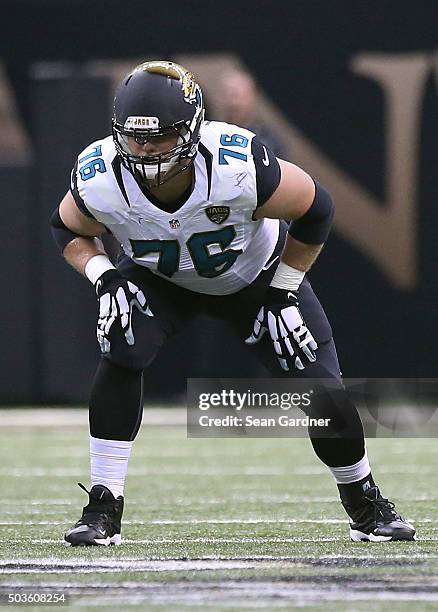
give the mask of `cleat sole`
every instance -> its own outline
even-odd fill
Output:
[[[392,536],[377,536],[371,533],[369,534],[356,530],[350,529],[350,538],[352,542],[384,542],[391,541]]]
[[[64,544],[66,546],[78,547],[97,546],[102,546],[119,545],[122,543],[121,534],[115,534],[114,536],[100,539],[94,538],[95,539],[85,538],[71,538],[70,541],[65,539]]]
[[[115,534],[114,536],[105,538],[106,539],[93,539],[97,546],[98,545],[102,546],[116,545],[116,546],[121,544],[122,540],[121,539],[121,534]]]
[[[377,542],[400,541],[416,541],[415,531],[407,530],[405,529],[395,530],[394,534],[389,536],[377,535],[372,533],[368,534],[357,530],[350,529],[350,538],[352,542],[371,542],[375,543]]]

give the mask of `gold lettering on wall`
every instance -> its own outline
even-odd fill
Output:
[[[263,92],[259,92],[258,118],[277,127],[290,144],[289,158],[301,166],[330,190],[336,204],[335,230],[368,257],[395,287],[405,290],[414,289],[417,283],[418,268],[417,259],[417,200],[420,121],[422,100],[426,79],[432,66],[430,56],[421,53],[380,55],[364,53],[353,57],[350,65],[353,72],[377,81],[382,89],[385,101],[384,129],[385,163],[381,170],[385,177],[385,197],[383,203],[371,194],[309,139]],[[181,56],[177,59],[190,66],[204,88],[210,108],[210,117],[214,117],[216,110],[214,105],[219,95],[218,86],[220,74],[230,69],[243,67],[236,56],[231,55]],[[320,121],[329,121],[330,117],[320,117]]]

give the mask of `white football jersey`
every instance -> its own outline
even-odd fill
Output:
[[[273,153],[260,143],[252,132],[236,126],[219,122],[204,122],[199,149],[194,161],[195,180],[192,193],[176,212],[166,212],[144,194],[131,174],[120,162],[111,136],[91,144],[80,154],[72,174],[71,191],[80,210],[105,225],[121,245],[125,253],[137,264],[145,267],[171,282],[195,292],[216,295],[224,295],[237,292],[252,282],[263,268],[273,252],[279,234],[279,221],[275,219],[252,220],[257,205],[263,204],[276,188],[280,179],[279,165]]]

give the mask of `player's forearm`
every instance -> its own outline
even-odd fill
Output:
[[[316,245],[303,243],[288,235],[282,255],[278,267],[271,282],[271,286],[281,289],[296,291],[298,290],[304,278],[305,274],[310,268],[318,256],[322,248],[323,244]]]
[[[96,221],[83,215],[78,209],[72,195],[68,192],[62,201],[59,207],[55,209],[50,219],[50,225],[53,238],[63,256],[70,265],[81,274],[87,276],[93,284],[107,270],[114,268],[106,254],[101,241],[96,237],[103,233],[105,227]]]
[[[66,261],[77,271],[81,274],[85,276],[85,267],[89,260],[97,255],[106,255],[106,254],[101,241],[97,238],[85,237],[78,237],[67,244],[63,252],[63,255]]]
[[[283,252],[280,260],[291,267],[306,273],[311,267],[317,258],[322,249],[323,245],[304,244],[288,235]]]

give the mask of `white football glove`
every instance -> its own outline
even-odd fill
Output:
[[[107,271],[97,280],[95,285],[97,297],[99,302],[99,314],[97,324],[97,337],[100,347],[102,353],[109,353],[111,348],[109,337],[110,330],[116,321],[120,324],[127,343],[130,346],[134,345],[135,341],[132,325],[132,319],[133,309],[136,308],[143,314],[150,316],[154,316],[147,304],[145,295],[138,286],[122,277],[117,270],[113,269]]]
[[[300,312],[296,295],[291,291],[270,287],[267,292],[265,305],[261,307],[254,322],[252,334],[244,341],[248,344],[254,344],[260,341],[266,331],[269,331],[277,358],[283,370],[289,371],[291,365],[297,369],[303,370],[307,362],[314,363],[317,357],[315,352],[318,346],[313,336],[307,327]]]

